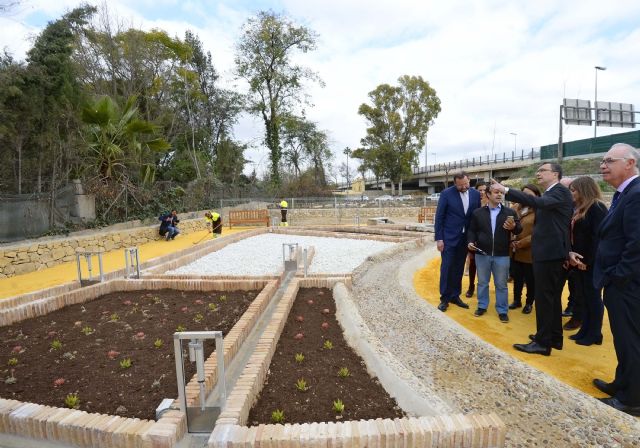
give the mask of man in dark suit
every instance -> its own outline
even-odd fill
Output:
[[[438,201],[434,223],[437,248],[441,253],[440,288],[440,302],[438,310],[445,312],[450,302],[464,308],[470,307],[460,299],[462,278],[467,254],[467,232],[473,211],[480,207],[480,195],[477,190],[469,188],[470,184],[468,176],[463,171],[453,175],[454,185],[446,189],[442,192]]]
[[[609,212],[601,224],[598,234],[598,243],[594,265],[594,285],[598,288],[604,288],[603,300],[607,309],[618,363],[613,382],[609,383],[599,379],[593,379],[594,386],[612,397],[599,399],[604,403],[626,413],[640,417],[640,182],[637,165],[640,155],[636,149],[626,144],[614,144],[606,154],[600,166],[603,179],[616,189]]]
[[[516,202],[536,209],[536,216],[532,234],[532,253],[536,300],[536,334],[530,336],[531,342],[526,344],[514,344],[514,348],[523,352],[549,356],[552,348],[562,349],[563,340],[562,329],[562,312],[561,297],[566,276],[563,265],[567,259],[570,248],[570,224],[573,212],[573,200],[569,189],[561,184],[562,172],[561,165],[554,163],[544,163],[538,168],[536,175],[538,183],[545,191],[541,197],[524,194],[520,191],[498,184],[500,189],[506,193],[505,198],[510,201]]]

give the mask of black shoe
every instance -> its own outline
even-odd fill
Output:
[[[486,309],[484,309],[478,308],[474,313],[475,316],[479,317],[485,314],[486,313]]]
[[[440,302],[440,303],[437,308],[441,311],[444,312],[446,311],[448,307],[448,303],[444,302]]]
[[[530,304],[525,304],[522,311],[523,314],[530,314],[532,311],[532,305]]]
[[[475,287],[470,286],[466,293],[465,292],[465,297],[467,298],[471,298],[474,294]]]
[[[595,339],[580,338],[575,340],[576,344],[584,346],[599,345],[601,345],[603,340],[602,336],[599,337],[601,338]]]
[[[572,316],[569,321],[568,321],[563,325],[563,329],[569,331],[575,330],[581,327],[583,321]]]
[[[503,323],[508,323],[509,321],[508,315],[506,313],[503,313],[499,314],[499,320]]]
[[[534,341],[527,344],[514,344],[513,346],[516,350],[527,353],[532,354],[538,354],[546,356],[550,356],[551,352],[551,348],[543,346]]]
[[[616,391],[612,384],[600,379],[596,378],[592,382],[595,387],[604,393],[611,396],[615,395]]]
[[[521,302],[513,302],[507,307],[511,310],[513,310],[522,307],[522,306]]]
[[[554,349],[558,350],[562,350],[563,346],[563,344],[561,340],[560,342],[552,343],[551,346]],[[528,336],[531,341],[536,341],[535,335],[533,334],[531,334]]]
[[[450,303],[454,304],[462,308],[467,309],[469,308],[469,305],[465,303],[464,303],[459,297],[454,299],[449,302]]]
[[[602,402],[614,408],[615,409],[633,416],[640,416],[640,406],[632,406],[626,405],[621,402],[615,397],[609,398],[597,398]]]

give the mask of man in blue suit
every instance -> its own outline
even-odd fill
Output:
[[[640,416],[640,180],[638,176],[638,162],[640,155],[636,149],[626,144],[614,144],[601,161],[600,169],[604,180],[616,189],[609,211],[602,223],[598,232],[598,243],[594,265],[594,285],[598,288],[604,288],[603,300],[608,312],[614,346],[618,361],[614,379],[611,383],[598,379],[593,380],[594,386],[612,397],[599,399],[604,403],[616,409],[634,416]]]
[[[480,207],[480,195],[478,191],[470,188],[470,183],[467,174],[462,171],[453,175],[454,185],[446,189],[441,193],[436,210],[435,221],[435,237],[437,248],[441,253],[440,288],[440,303],[437,308],[444,313],[447,309],[450,302],[464,308],[470,307],[460,299],[462,278],[467,254],[467,232],[473,211]]]

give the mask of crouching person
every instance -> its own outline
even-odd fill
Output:
[[[172,210],[171,213],[166,213],[160,216],[159,219],[161,222],[159,230],[159,235],[165,237],[166,241],[173,240],[180,233],[177,227],[179,221],[176,210]]]

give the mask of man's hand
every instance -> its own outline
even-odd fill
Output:
[[[511,220],[505,220],[504,225],[503,223],[503,228],[510,231],[514,229],[516,226],[515,222],[512,218]]]
[[[443,240],[438,240],[436,241],[437,245],[437,249],[439,252],[443,252],[444,248],[444,244]]]
[[[506,190],[506,187],[493,178],[491,178],[491,187],[499,191],[504,194]]]
[[[477,248],[476,247],[474,243],[468,243],[468,250],[475,252]]]
[[[577,267],[580,270],[586,270],[587,268],[586,264],[581,261],[584,257],[581,254],[574,252],[569,251],[569,263],[573,266]]]

